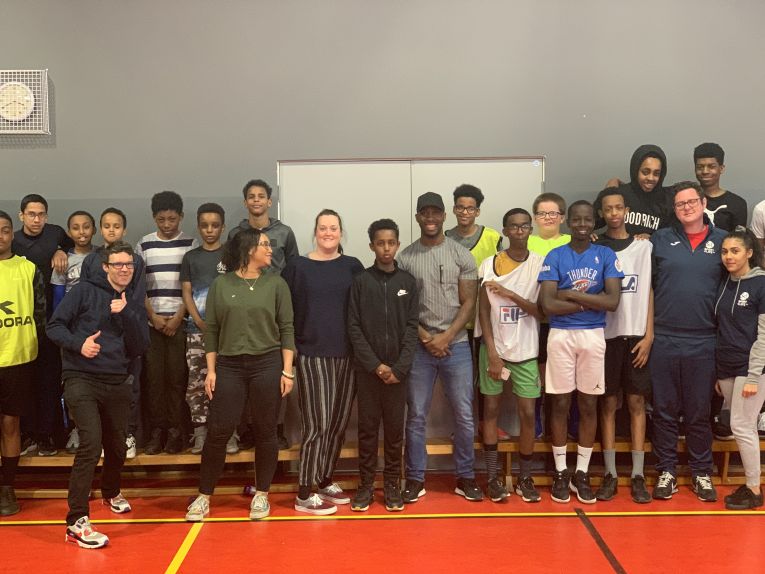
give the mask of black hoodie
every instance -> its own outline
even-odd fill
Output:
[[[121,296],[109,283],[105,274],[99,274],[75,285],[55,310],[47,326],[47,336],[63,350],[63,370],[96,375],[105,382],[121,382],[115,375],[127,375],[133,358],[141,355],[149,346],[149,333],[145,307],[129,296],[125,308],[119,313],[111,313],[111,301]],[[99,331],[101,335],[94,341],[101,346],[100,351],[94,358],[86,358],[81,353],[81,348],[86,338]]]
[[[671,194],[662,185],[667,172],[666,156],[660,147],[648,144],[639,147],[633,154],[630,164],[630,182],[618,186],[630,210],[625,219],[626,229],[629,234],[633,235],[643,233],[651,234],[658,229],[672,225],[673,211],[671,203]],[[649,156],[658,158],[661,162],[661,172],[659,180],[651,192],[644,192],[638,183],[638,172],[644,160]],[[596,229],[602,228],[605,224],[605,220],[599,215],[596,219]],[[598,196],[594,204],[596,212],[600,208],[602,197],[602,191]]]

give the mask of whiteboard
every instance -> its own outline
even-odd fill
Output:
[[[368,246],[367,228],[372,221],[385,217],[393,219],[399,226],[402,249],[419,237],[419,228],[414,219],[417,197],[428,190],[438,193],[443,197],[447,212],[446,230],[453,227],[456,221],[451,209],[454,189],[465,182],[480,187],[485,197],[478,223],[500,230],[502,215],[511,208],[522,207],[530,211],[533,199],[544,190],[545,161],[543,156],[490,158],[422,158],[311,160],[282,160],[277,163],[278,207],[279,218],[294,230],[301,255],[311,251],[315,217],[323,208],[332,208],[342,216],[344,228],[344,253],[357,257],[367,266],[373,262],[373,256]]]

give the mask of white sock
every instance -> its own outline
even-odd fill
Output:
[[[576,469],[577,471],[588,472],[589,463],[593,449],[592,447],[588,448],[584,447],[580,445],[577,445],[577,462]]]
[[[554,458],[555,466],[557,472],[561,472],[567,468],[566,461],[566,446],[556,446],[552,445],[552,450]]]

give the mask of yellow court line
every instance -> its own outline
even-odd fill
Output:
[[[176,574],[183,562],[190,549],[202,528],[204,523],[199,522],[193,524],[180,547],[176,553],[172,561],[166,570],[164,574]]]
[[[327,516],[271,516],[254,522],[247,517],[212,517],[204,519],[204,523],[269,522],[336,521],[341,520],[379,520],[473,518],[529,518],[578,517],[575,511],[562,512],[448,513],[420,514],[397,513],[376,515],[372,514],[331,515]],[[754,516],[765,517],[765,512],[746,510],[691,510],[687,511],[584,511],[587,517],[608,517],[683,516]],[[138,518],[124,519],[94,519],[90,521],[95,524],[167,524],[188,523],[184,518]],[[40,520],[16,521],[0,520],[0,526],[34,526],[65,525],[65,520]]]

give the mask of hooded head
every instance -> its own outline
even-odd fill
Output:
[[[636,193],[644,192],[648,193],[661,188],[667,171],[666,157],[663,151],[660,147],[649,144],[639,146],[633,154],[630,164],[630,185]]]

